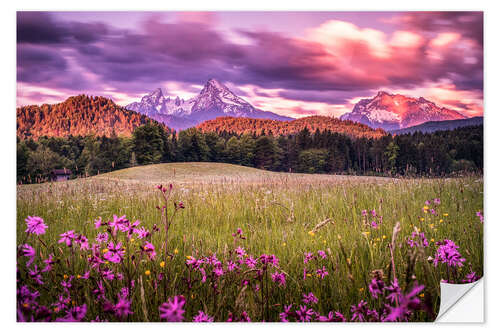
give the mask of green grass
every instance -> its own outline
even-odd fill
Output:
[[[169,236],[169,250],[177,252],[173,260],[167,262],[170,282],[161,293],[154,293],[150,278],[161,271],[158,260],[141,264],[135,274],[145,279],[146,294],[156,295],[148,300],[149,320],[157,320],[157,306],[169,296],[180,294],[195,295],[188,299],[186,316],[189,320],[201,309],[221,320],[227,319],[227,313],[246,310],[254,320],[262,320],[262,312],[258,304],[258,297],[248,290],[244,292],[244,302],[237,302],[237,295],[241,290],[238,283],[228,281],[214,308],[210,286],[201,284],[189,292],[181,281],[186,274],[185,257],[216,253],[220,260],[228,258],[235,245],[231,234],[240,227],[247,238],[238,242],[254,257],[263,253],[274,254],[280,259],[280,268],[289,275],[286,288],[273,288],[270,297],[271,308],[268,320],[277,320],[284,304],[301,303],[302,293],[313,292],[321,300],[314,308],[322,314],[332,310],[340,311],[350,318],[349,306],[365,298],[372,307],[380,306],[380,300],[370,300],[368,289],[371,271],[381,268],[388,279],[391,259],[389,248],[394,226],[399,221],[402,229],[396,239],[395,260],[396,274],[404,289],[415,281],[426,285],[425,296],[436,312],[439,304],[439,280],[448,276],[447,269],[440,267],[436,268],[424,259],[435,254],[437,240],[450,239],[460,246],[459,252],[466,258],[465,266],[455,272],[462,278],[471,270],[482,275],[483,249],[483,229],[475,212],[483,210],[483,178],[427,179],[407,179],[275,173],[239,166],[215,163],[173,163],[130,168],[90,178],[58,183],[18,186],[17,205],[18,245],[24,241],[25,218],[29,215],[43,216],[50,229],[41,237],[46,244],[55,244],[61,233],[71,229],[84,234],[93,242],[96,234],[92,221],[99,216],[106,220],[123,215],[134,221],[138,218],[147,229],[161,223],[160,211],[154,207],[164,205],[155,184],[173,184],[173,200],[184,202],[186,208],[178,212]],[[302,280],[304,252],[325,250],[330,254],[325,264],[330,274],[323,280],[312,276]],[[415,268],[408,269],[414,251],[405,244],[415,227],[423,231],[431,245],[418,255]],[[378,230],[365,226],[361,214],[362,209],[375,209],[383,218]],[[425,200],[442,199],[435,216],[422,211]],[[58,268],[60,274],[83,274],[86,260],[81,260],[77,260],[76,271],[63,266]],[[138,294],[134,294],[134,314],[130,320],[144,320]],[[327,217],[333,220],[312,235],[308,232]],[[165,241],[162,233],[153,235],[153,242],[158,249]],[[53,250],[62,258],[68,255],[68,250],[59,244]],[[47,255],[47,251],[36,240],[30,243]],[[55,289],[41,294],[47,299],[57,294]],[[89,316],[99,314],[99,309],[89,305]],[[432,315],[419,314],[418,320],[432,320]],[[151,277],[143,274],[146,268],[152,272]]]

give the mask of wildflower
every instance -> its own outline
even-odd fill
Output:
[[[29,234],[35,234],[37,235],[44,234],[46,229],[49,227],[44,223],[44,221],[41,217],[35,216],[29,216],[27,217],[29,218],[25,219],[27,225],[27,229],[24,231]]]
[[[310,294],[303,294],[303,303],[307,304],[312,303],[318,303],[318,300],[312,292],[308,293]]]
[[[112,270],[108,268],[107,268],[102,271],[101,270],[102,277],[108,280],[113,280],[115,276]]]
[[[210,317],[202,311],[200,310],[199,309],[198,315],[194,317],[193,318],[193,322],[213,322],[214,318],[212,317]]]
[[[371,225],[372,228],[377,229],[378,227],[378,225],[376,221],[372,221],[370,225]]]
[[[370,293],[373,298],[377,299],[378,297],[378,295],[382,295],[385,285],[382,279],[373,278],[368,288]]]
[[[286,277],[284,273],[283,273],[276,272],[271,275],[272,280],[278,284],[280,286],[285,286],[286,284]]]
[[[74,230],[71,230],[59,235],[62,238],[57,242],[60,243],[64,243],[69,247],[73,246],[72,245],[72,243],[75,238]]]
[[[401,294],[401,290],[398,283],[398,280],[395,278],[392,282],[390,286],[385,287],[385,288],[389,293],[386,299],[391,300],[389,301],[393,303],[397,300],[398,300]]]
[[[224,272],[222,267],[216,267],[213,272],[214,272],[214,273],[216,277],[220,277],[220,276],[224,275]]]
[[[325,266],[324,266],[321,268],[316,270],[316,272],[317,276],[321,278],[322,279],[324,279],[326,275],[328,275],[329,274]]]
[[[103,226],[102,219],[100,216],[99,218],[94,220],[95,229],[98,229],[102,224]]]
[[[305,253],[304,264],[306,264],[310,261],[314,259],[314,255],[310,252],[306,252],[308,253]]]
[[[239,246],[239,247],[235,249],[235,251],[238,257],[244,258],[243,257],[247,254],[245,250],[243,249],[245,248],[243,248]]]
[[[301,322],[310,322],[312,317],[315,313],[312,309],[307,308],[307,306],[305,305],[301,305],[299,310],[296,310],[296,314],[298,318]]]
[[[465,260],[458,251],[458,247],[453,241],[445,239],[443,242],[437,242],[436,244],[439,246],[435,255],[434,262],[434,266],[436,266],[440,263],[444,263],[451,267],[462,267]]]
[[[371,212],[372,216],[375,217],[377,216],[375,209],[374,208]]]
[[[447,213],[444,213],[443,216],[446,217],[450,214]]]
[[[249,257],[245,258],[245,264],[250,268],[255,268],[256,264],[257,264],[257,260],[252,257],[253,256],[247,256]]]
[[[53,254],[49,254],[49,257],[43,261],[46,265],[45,268],[42,269],[42,272],[47,272],[51,270],[52,269],[52,265],[56,262],[53,259]]]
[[[319,316],[318,320],[321,322],[345,322],[346,320],[342,313],[336,311],[335,313],[332,311],[331,310],[328,314],[328,318],[327,316]]]
[[[181,295],[168,298],[168,302],[164,303],[159,307],[160,315],[160,319],[165,319],[170,322],[178,322],[183,320],[185,311],[183,307],[185,303],[185,298]]]
[[[237,231],[234,233],[232,233],[233,238],[236,238],[245,239],[247,238],[243,236],[243,233],[241,228],[237,228]]]
[[[361,214],[363,215],[361,216],[367,216],[368,215],[367,210],[362,210]]]
[[[421,246],[423,247],[427,247],[430,245],[429,244],[423,232],[419,233],[418,234],[415,230],[413,233],[412,231],[411,237],[407,239],[407,244],[411,246],[409,247],[417,247]]]
[[[415,310],[419,309],[421,305],[421,301],[417,296],[425,287],[421,285],[416,285],[409,293],[400,297],[398,306],[394,307],[390,307],[388,315],[384,319],[384,321],[396,321],[407,320],[409,316]]]
[[[292,310],[291,312],[292,304],[289,305],[284,305],[284,311],[279,314],[279,315],[281,322],[288,322],[288,316],[292,315]]]
[[[368,309],[367,306],[367,302],[363,300],[362,300],[356,305],[352,305],[351,307],[351,311],[353,314],[351,321],[353,321],[364,322],[366,318]]]
[[[89,250],[89,245],[88,240],[85,235],[80,234],[75,237],[75,242],[79,244],[80,244],[80,250]]]
[[[316,234],[312,231],[309,231],[308,234],[312,237],[316,236],[314,235]]]
[[[462,280],[463,283],[471,283],[476,281],[480,279],[480,278],[473,270],[472,272],[467,275],[466,274],[466,279]]]
[[[229,260],[227,263],[227,269],[228,271],[232,271],[238,268],[238,266],[236,264]]]
[[[133,313],[130,308],[131,302],[129,301],[124,297],[120,297],[117,304],[114,307],[114,312],[115,316],[116,316],[122,320],[126,318],[128,315],[133,314]]]
[[[441,202],[439,198],[436,198],[433,200],[435,205],[439,205]]]
[[[151,274],[150,270],[146,270],[145,273],[146,276],[149,276]]]
[[[161,261],[159,265],[160,265],[161,268],[164,268],[165,266],[165,262],[163,261]]]
[[[29,244],[25,244],[22,246],[23,256],[25,256],[29,258],[29,259],[26,265],[28,267],[32,264],[36,255],[36,253],[33,247],[32,248]]]
[[[108,233],[100,233],[96,236],[95,240],[99,243],[104,243],[102,242],[106,243],[107,242],[109,237],[108,238]]]
[[[476,212],[476,216],[478,216],[480,220],[480,222],[484,223],[484,217],[481,211],[477,211],[479,212]]]
[[[155,248],[153,244],[147,241],[146,241],[144,246],[141,247],[142,252],[147,254],[148,255],[150,260],[153,260],[156,256]]]
[[[34,268],[35,269],[29,270],[29,275],[36,283],[40,285],[44,284],[44,281],[43,283],[41,273],[38,269],[37,265],[35,263]]]
[[[324,251],[320,250],[318,250],[318,257],[319,255],[322,259],[326,259],[327,257],[326,253]]]
[[[66,312],[66,316],[65,317],[56,319],[56,321],[61,322],[77,322],[82,321],[85,316],[87,312],[87,308],[86,304],[81,305],[83,306],[77,306],[70,309]]]
[[[109,261],[115,263],[120,263],[123,259],[123,258],[125,251],[122,247],[122,243],[120,242],[115,245],[112,241],[108,244],[108,251],[104,254],[104,258]]]
[[[147,237],[151,235],[151,233],[143,227],[140,227],[142,228],[134,229],[134,232],[138,235],[137,238],[142,239]]]

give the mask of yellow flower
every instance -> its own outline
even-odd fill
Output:
[[[423,208],[424,210],[428,210],[429,208],[426,204]]]
[[[105,253],[109,251],[106,247],[105,249],[102,250],[102,253]]]
[[[73,306],[77,303],[73,300],[72,303]]]
[[[109,261],[105,261],[105,264],[108,265],[109,263]]]
[[[420,218],[420,221],[423,221],[421,222],[425,221],[425,218],[421,217],[423,218]]]
[[[190,260],[191,259],[193,258],[190,256],[186,256],[186,258]]]
[[[286,242],[283,242],[282,245],[284,248],[286,246]]]
[[[174,249],[174,254],[178,254],[178,252],[179,252],[177,248]]]
[[[422,292],[419,296],[419,297],[424,298],[425,294],[423,293]]]
[[[306,274],[307,277],[311,277],[312,275],[309,273]]]
[[[385,235],[383,235],[382,238],[385,239],[388,237]]]
[[[359,288],[359,291],[362,292],[364,291],[364,288]]]
[[[28,308],[29,306],[29,304],[28,303],[24,303],[23,306],[23,307]]]
[[[64,279],[68,279],[68,275],[66,274],[64,274],[63,277]]]
[[[431,238],[431,242],[434,242],[435,241],[434,238]]]
[[[444,213],[443,216],[446,217],[450,214],[447,213]]]
[[[429,226],[432,230],[434,228],[434,224],[429,224]]]
[[[312,231],[309,231],[308,234],[312,237],[316,236],[314,235],[316,234]]]
[[[376,241],[380,242],[382,240],[379,238],[377,238]]]
[[[442,223],[443,221],[443,219],[441,219],[440,218],[439,223]]]
[[[59,308],[57,307],[56,306],[53,310],[55,311],[53,312],[57,312],[55,313],[59,312]]]
[[[323,244],[326,244],[327,243],[326,240],[323,240]]]
[[[146,276],[149,276],[151,274],[150,270],[146,270],[145,273]]]
[[[132,238],[131,237],[130,242],[134,242],[135,240],[136,239]]]
[[[165,262],[163,261],[160,262],[160,267],[163,267],[161,268],[165,267]]]
[[[81,275],[78,274],[77,277],[79,280],[81,277]]]
[[[364,231],[366,232],[362,232],[363,235],[367,237],[370,233],[369,231]]]
[[[191,299],[195,299],[196,295],[195,297],[195,294],[192,294],[191,297]]]

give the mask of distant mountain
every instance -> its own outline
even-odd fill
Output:
[[[237,96],[221,83],[214,79],[209,79],[201,91],[196,97],[186,100],[176,97],[165,97],[160,87],[149,94],[143,96],[140,102],[135,102],[126,106],[126,108],[144,114],[165,124],[171,128],[179,130],[194,126],[206,120],[214,119],[221,116],[240,117],[245,117],[261,119],[288,120],[292,120],[293,118],[283,116],[270,112],[259,110],[243,99]]]
[[[458,128],[472,126],[476,126],[483,125],[483,117],[473,117],[471,118],[454,120],[425,122],[425,123],[419,125],[397,130],[390,131],[391,134],[405,134],[409,133],[411,134],[417,132],[428,133],[437,131],[448,130],[452,130]]]
[[[153,120],[145,115],[132,111],[126,109],[115,104],[112,100],[102,97],[91,97],[84,95],[70,97],[61,103],[49,105],[50,104],[44,104],[40,106],[33,105],[17,108],[17,136],[23,139],[30,138],[36,139],[41,136],[51,136],[62,137],[70,135],[87,135],[92,134],[110,136],[114,132],[118,135],[124,135],[129,136],[135,128],[144,124],[157,121]]]
[[[378,138],[388,134],[381,129],[375,130],[365,125],[350,121],[343,121],[336,118],[323,116],[310,116],[289,121],[285,121],[265,119],[222,117],[206,121],[198,125],[197,128],[204,132],[233,132],[239,134],[249,133],[250,134],[256,133],[258,136],[263,130],[266,134],[270,133],[275,136],[292,134],[297,133],[307,127],[312,133],[318,129],[321,131],[328,130],[347,135],[351,137],[357,137]]]
[[[437,106],[436,104],[421,97],[418,99],[397,94],[391,94],[381,91],[373,98],[360,100],[354,107],[352,111],[341,116],[340,119],[345,120],[350,120],[365,124],[373,128],[380,128],[391,131],[418,125],[430,121],[438,121],[462,119],[468,118],[458,112],[442,107]]]

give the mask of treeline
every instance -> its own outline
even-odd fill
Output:
[[[225,162],[275,171],[291,172],[372,175],[441,176],[461,172],[483,172],[483,126],[478,126],[425,134],[419,133],[394,136],[388,135],[378,138],[354,138],[328,130],[311,132],[306,128],[295,134],[276,136],[267,135],[264,131],[260,134],[237,134],[224,131],[220,133],[211,132],[205,133],[194,127],[177,133],[168,133],[162,125],[150,123],[136,128],[130,137],[122,137],[112,133],[111,137],[95,136],[42,137],[37,140],[17,140],[17,183],[30,183],[46,181],[54,168],[66,168],[72,171],[72,177],[83,177],[139,165],[167,162]]]

